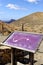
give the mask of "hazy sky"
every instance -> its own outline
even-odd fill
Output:
[[[28,15],[34,12],[43,12],[43,0],[0,0],[0,20],[5,20],[14,19],[18,19]]]

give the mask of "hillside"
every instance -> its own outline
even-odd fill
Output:
[[[16,20],[16,22],[11,22],[13,23],[9,24],[16,27],[14,28],[19,27],[21,28],[18,30],[21,30],[22,24],[24,26],[24,30],[27,31],[32,32],[30,31],[35,32],[40,32],[41,33],[42,32],[43,34],[43,12],[35,12],[37,13],[33,13],[20,19]],[[39,26],[40,24],[40,28]]]
[[[17,24],[20,23],[18,24],[23,23],[35,24],[35,25],[38,24],[43,24],[43,12],[35,12],[37,13],[33,13],[29,15],[17,20],[14,24]]]
[[[43,12],[35,12],[37,13],[33,13],[29,15],[17,20],[10,23],[9,24],[4,22],[0,21],[0,32],[4,34],[5,35],[17,30],[18,31],[22,31],[22,29],[25,31],[32,32],[43,33]]]
[[[14,21],[15,22],[17,20],[14,19],[12,19],[4,22],[8,23],[12,23]]]
[[[13,26],[9,26],[11,25],[2,21],[0,21],[0,33],[5,34],[3,35],[8,35],[10,33],[14,31],[15,30],[11,27]]]

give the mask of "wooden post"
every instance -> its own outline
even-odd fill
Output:
[[[15,54],[16,50],[15,48],[12,48],[11,53],[11,61],[12,65],[17,65],[16,53]]]
[[[24,24],[22,22],[22,31],[24,31]]]
[[[29,53],[29,55],[30,65],[34,65],[34,53]]]

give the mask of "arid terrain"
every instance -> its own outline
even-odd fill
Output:
[[[36,13],[33,13],[27,16],[23,17],[23,18],[19,19],[14,22],[14,21],[10,23],[5,23],[6,22],[0,21],[0,44],[3,40],[6,39],[8,35],[12,32],[14,32],[14,31],[27,31],[27,32],[35,32],[35,33],[40,33],[43,34],[43,12],[36,12]],[[12,54],[10,53],[11,52],[11,48],[10,47],[2,46],[2,45],[0,45],[1,52],[0,52],[0,58],[2,56],[3,60],[5,60],[6,62],[8,62],[8,60],[10,60],[11,58],[9,59],[9,55],[10,55],[10,57],[12,56],[10,54]],[[35,54],[34,56],[35,57],[34,59],[38,62],[34,63],[34,65],[43,65],[43,41],[41,43],[40,47],[39,47],[39,50]],[[4,51],[5,53],[2,52],[2,49],[5,49],[8,48],[8,51],[10,49],[9,53],[7,51],[5,52],[5,50]],[[24,65],[18,62],[18,65]],[[11,64],[7,64],[7,65],[11,65]],[[6,60],[6,59],[8,59]],[[4,62],[2,61],[2,62]],[[7,52],[7,53],[6,53]],[[1,53],[2,53],[2,54]],[[28,57],[28,56],[27,56]],[[0,59],[1,60],[1,59]],[[10,61],[9,61],[10,62]]]
[[[35,12],[37,13],[33,13],[20,19],[14,21],[10,23],[9,24],[2,21],[0,21],[0,31],[3,35],[7,35],[12,32],[15,31],[22,31],[22,27],[24,31],[33,32],[39,33],[43,33],[43,12]]]

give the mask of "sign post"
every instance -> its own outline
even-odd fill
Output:
[[[17,61],[15,51],[16,53],[16,48],[22,50],[28,51],[29,52],[29,56],[30,64],[31,65],[35,64],[33,63],[34,59],[34,54],[37,50],[41,42],[42,38],[43,35],[39,34],[30,33],[22,32],[15,32],[11,34],[11,36],[6,39],[2,44],[2,45],[6,45],[12,47],[12,61],[13,65],[17,65]],[[15,62],[14,63],[14,61],[15,61]]]

